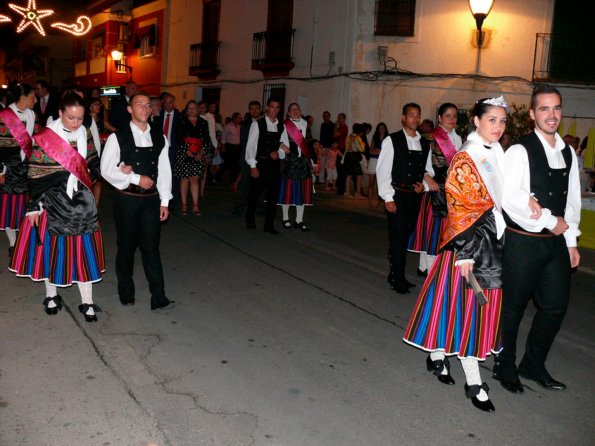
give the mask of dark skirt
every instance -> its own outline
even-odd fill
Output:
[[[424,252],[430,255],[437,255],[440,239],[443,231],[446,218],[436,217],[433,214],[431,198],[429,193],[424,193],[422,200],[421,206],[416,225],[408,243],[408,250],[412,252]]]

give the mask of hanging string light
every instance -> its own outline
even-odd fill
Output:
[[[74,24],[67,24],[59,22],[53,23],[51,25],[52,28],[56,28],[74,35],[77,36],[82,36],[86,34],[90,31],[92,26],[90,17],[84,16],[79,16]]]

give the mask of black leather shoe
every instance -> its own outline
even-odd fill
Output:
[[[438,380],[444,384],[449,385],[454,385],[455,381],[450,374],[450,366],[448,358],[446,358],[443,360],[437,360],[433,361],[428,354],[426,361],[427,370],[431,372],[436,375]],[[444,367],[447,371],[447,375],[442,374]]]
[[[96,305],[92,304],[93,305],[86,304],[82,304],[78,306],[79,311],[83,314],[86,322],[95,322],[98,320],[96,314],[87,314],[89,308],[93,308],[94,312],[100,312],[102,311],[100,307]]]
[[[151,310],[170,309],[176,308],[175,307],[177,302],[173,301],[168,300],[170,299],[164,298],[165,299],[157,303],[151,303]]]
[[[424,277],[426,277],[428,273],[426,269],[426,271],[421,271],[418,267],[417,272],[417,276]]]
[[[269,228],[264,228],[264,232],[268,233],[272,235],[277,235],[280,233],[273,227],[267,227]]]
[[[62,308],[63,307],[62,300],[61,296],[57,295],[53,297],[46,297],[43,302],[45,312],[49,315],[56,315]],[[56,305],[56,306],[50,308],[48,304],[53,301]]]
[[[518,378],[518,376],[513,366],[507,373],[503,371],[501,366],[497,362],[493,368],[493,373],[492,378],[500,382],[501,386],[506,390],[512,393],[516,394],[520,394],[524,393],[524,388],[522,384]]]
[[[482,388],[487,394],[489,392],[489,388],[486,383],[482,383],[482,385],[474,385],[470,386],[467,384],[464,385],[465,391],[466,396],[471,399],[472,404],[477,408],[483,411],[488,412],[494,412],[495,408],[491,400],[481,401],[476,398]]]
[[[412,283],[405,279],[405,284],[410,288],[414,287],[417,285],[413,283]]]
[[[548,390],[557,391],[563,391],[567,389],[567,386],[563,383],[556,380],[547,374],[548,376],[544,378],[540,378],[535,376],[531,373],[526,371],[519,368],[518,372],[519,376],[525,379],[531,380],[537,383],[541,387]]]
[[[131,306],[135,304],[135,298],[127,298],[119,297],[119,299],[122,305],[126,306],[131,305]]]
[[[294,229],[298,229],[302,232],[309,232],[310,230],[305,224],[304,222],[299,222],[301,223],[294,223]]]

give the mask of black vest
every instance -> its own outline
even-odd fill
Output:
[[[131,127],[129,125],[117,131],[116,135],[120,149],[120,161],[128,165],[132,166],[134,173],[147,176],[156,182],[158,175],[158,159],[165,145],[165,138],[163,132],[158,130],[158,126],[152,126],[150,132],[153,145],[149,147],[136,147]]]
[[[540,140],[536,134],[534,132],[522,138],[518,143],[524,146],[528,156],[530,179],[530,189],[541,206],[551,210],[552,214],[557,217],[563,217],[566,209],[569,179],[572,161],[571,149],[566,145],[562,152],[566,167],[561,169],[553,169],[549,166],[545,150]],[[520,228],[505,214],[507,224],[518,229]],[[544,234],[550,231],[544,230]]]
[[[394,150],[393,166],[391,171],[393,185],[410,185],[422,181],[426,171],[425,167],[430,149],[430,145],[428,140],[422,137],[420,141],[422,151],[414,151],[408,149],[407,141],[403,130],[390,134]]]
[[[280,140],[284,127],[283,123],[278,120],[277,125],[277,132],[272,132],[268,131],[267,126],[266,118],[262,118],[257,121],[259,129],[259,136],[257,146],[257,152],[256,157],[259,158],[271,159],[270,154],[278,151],[280,144]]]

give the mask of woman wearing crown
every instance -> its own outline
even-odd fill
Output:
[[[501,305],[501,279],[504,220],[501,213],[501,199],[504,153],[498,141],[504,131],[506,122],[506,103],[503,97],[479,100],[473,108],[475,131],[469,135],[467,141],[452,160],[446,179],[445,189],[448,211],[437,257],[424,283],[403,338],[405,342],[429,352],[426,362],[427,367],[442,383],[451,385],[455,383],[449,372],[450,366],[447,356],[458,355],[466,377],[465,393],[477,409],[489,412],[496,410],[488,395],[488,387],[481,379],[478,362],[486,359],[487,355],[501,351],[499,324]],[[488,303],[481,301],[469,284],[475,279],[483,291]],[[531,205],[539,213],[539,206],[534,201]]]

